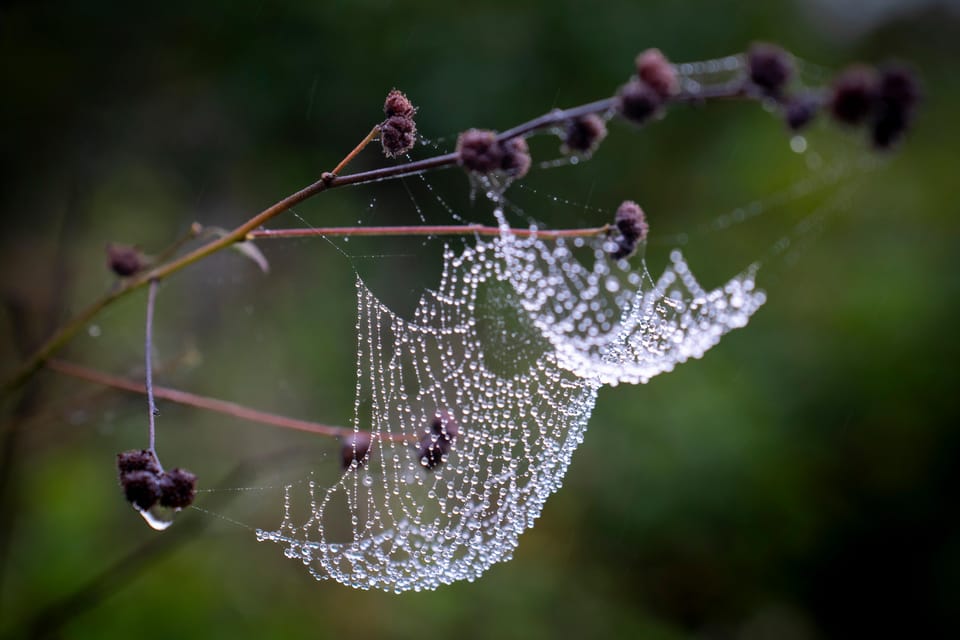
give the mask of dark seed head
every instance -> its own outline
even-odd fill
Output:
[[[532,162],[527,141],[522,137],[515,137],[501,143],[501,148],[503,153],[503,157],[500,168],[514,178],[523,178],[528,172]]]
[[[371,438],[370,434],[366,432],[357,431],[352,434],[342,439],[341,449],[342,463],[344,469],[354,468],[362,466],[366,462],[371,442]]]
[[[667,98],[679,92],[679,80],[674,67],[659,49],[651,48],[638,55],[635,61],[638,77],[657,92],[663,98]]]
[[[789,99],[785,105],[783,115],[788,128],[792,131],[797,132],[803,129],[814,120],[820,109],[820,102],[816,97],[809,95],[799,95]]]
[[[416,111],[416,109],[406,95],[397,89],[394,89],[389,92],[384,104],[384,113],[389,118],[395,116],[413,117]]]
[[[659,93],[644,81],[634,79],[621,87],[617,95],[616,108],[621,116],[639,126],[656,114],[662,103],[662,99]]]
[[[156,473],[145,470],[134,470],[121,474],[121,484],[126,500],[142,510],[150,509],[160,499],[161,491]]]
[[[407,153],[414,147],[416,140],[416,124],[411,116],[395,115],[390,117],[381,125],[380,138],[384,154],[388,157],[396,157]]]
[[[864,121],[873,110],[876,105],[878,89],[877,76],[873,69],[861,65],[857,65],[848,68],[839,75],[834,82],[829,103],[831,113],[836,120],[845,124],[856,125]]]
[[[564,150],[582,153],[592,153],[606,136],[607,132],[604,120],[596,114],[588,114],[571,120],[567,127],[564,139]]]
[[[455,439],[459,432],[459,427],[455,419],[446,411],[440,411],[430,424],[418,444],[418,458],[422,466],[429,470],[433,470],[443,462],[444,458],[449,452]]]
[[[148,471],[155,474],[159,474],[161,470],[159,463],[153,452],[145,449],[141,450],[129,450],[117,454],[117,466],[120,476],[133,471]]]
[[[618,260],[631,257],[636,251],[639,245],[647,239],[648,227],[643,210],[634,201],[624,201],[616,211],[615,222],[619,236],[615,241],[617,246],[611,253],[611,257]]]
[[[793,63],[792,56],[781,48],[774,45],[763,43],[759,43],[752,46],[748,53],[748,69],[751,82],[769,95],[778,96],[783,88],[789,81],[793,72]]]
[[[503,163],[504,151],[496,138],[496,133],[488,130],[470,129],[460,134],[457,143],[457,151],[459,155],[459,163],[466,169],[473,172],[484,174],[500,169]]]
[[[182,509],[192,504],[194,499],[197,479],[194,474],[184,469],[177,468],[163,474],[159,479],[160,493],[160,502],[161,506],[177,509]]]
[[[107,261],[108,266],[117,276],[126,277],[133,275],[142,270],[148,265],[147,261],[139,249],[131,245],[117,244],[108,244],[106,248],[108,260]]]
[[[915,109],[920,97],[920,90],[918,82],[912,72],[902,67],[892,67],[882,71],[879,82],[877,112],[872,128],[871,134],[874,145],[879,148],[888,148],[900,139],[912,123]]]

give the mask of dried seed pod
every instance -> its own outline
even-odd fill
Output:
[[[596,114],[589,114],[572,119],[569,123],[566,130],[563,143],[563,152],[592,153],[606,136],[607,132],[604,120]]]
[[[855,65],[843,71],[834,82],[829,104],[832,115],[838,121],[845,124],[856,125],[864,121],[876,107],[878,88],[878,80],[874,69],[861,65]]]
[[[341,439],[341,448],[342,464],[344,469],[357,468],[361,466],[366,462],[371,442],[371,435],[366,432],[355,431],[353,434]]]
[[[662,103],[662,99],[659,93],[644,81],[634,79],[621,87],[617,94],[616,109],[621,116],[637,125],[641,125],[657,113]]]
[[[503,163],[504,150],[497,141],[495,132],[488,130],[470,129],[460,134],[457,143],[457,152],[459,156],[459,164],[469,171],[484,174],[500,169]]]
[[[636,251],[640,243],[646,240],[649,228],[642,208],[636,203],[632,201],[625,201],[618,207],[615,217],[615,225],[620,235],[616,240],[616,249],[610,252],[611,257],[618,260],[631,257]]]
[[[635,63],[638,77],[657,92],[664,99],[679,93],[679,81],[676,70],[659,49],[652,48],[644,51],[637,56]]]
[[[182,509],[192,504],[195,497],[195,493],[197,477],[192,473],[184,469],[176,468],[161,475],[159,482],[160,494],[159,502],[162,506],[177,509]]]
[[[422,466],[430,471],[442,464],[445,457],[449,452],[456,437],[459,433],[459,426],[456,421],[446,410],[439,412],[431,422],[418,444],[418,458]]]
[[[134,246],[122,244],[111,244],[107,245],[106,249],[107,255],[107,265],[115,274],[121,277],[127,277],[135,274],[143,270],[148,266],[148,262],[140,250]]]
[[[874,145],[879,148],[888,148],[903,135],[912,123],[914,112],[920,97],[919,85],[912,71],[902,67],[893,67],[882,70],[879,82],[877,106],[877,114],[872,127],[871,134]]]
[[[149,450],[144,449],[140,450],[129,450],[117,454],[117,466],[120,477],[132,471],[148,471],[158,475],[161,471],[161,468],[155,454]]]
[[[503,153],[503,157],[500,168],[514,178],[523,178],[528,172],[532,162],[527,142],[522,136],[504,141],[501,145]]]
[[[797,132],[803,129],[813,121],[818,113],[820,108],[820,102],[816,97],[809,95],[801,95],[790,98],[784,106],[783,114],[785,122],[791,131]]]
[[[402,116],[412,118],[416,112],[416,108],[412,104],[405,94],[395,88],[389,92],[384,104],[384,112],[387,118],[395,116]]]
[[[395,115],[390,117],[381,125],[380,138],[384,154],[388,157],[396,157],[407,153],[413,148],[416,142],[416,124],[412,117],[404,115]]]
[[[156,473],[145,470],[132,470],[121,475],[120,482],[126,500],[141,510],[147,510],[154,506],[161,497],[161,490]]]
[[[753,44],[748,53],[747,62],[750,81],[769,95],[778,96],[793,74],[793,63],[792,56],[782,48],[771,44],[763,43]]]

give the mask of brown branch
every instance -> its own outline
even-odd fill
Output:
[[[441,225],[346,227],[323,227],[280,229],[264,229],[252,231],[245,236],[248,240],[326,236],[330,237],[347,236],[447,236],[460,235],[499,236],[501,231],[498,227],[475,224],[465,225]],[[610,224],[600,227],[573,229],[550,230],[512,229],[510,234],[521,237],[534,236],[551,239],[565,237],[588,237],[604,235],[611,230]]]
[[[170,401],[175,403],[215,412],[235,418],[282,428],[296,430],[331,437],[351,437],[355,432],[352,428],[327,425],[288,417],[254,409],[232,402],[195,394],[162,386],[153,386],[154,397]],[[144,384],[72,363],[51,358],[43,365],[50,370],[68,376],[125,391],[141,394],[147,394]],[[406,440],[400,434],[370,434],[385,440],[402,443]]]
[[[248,235],[279,214],[324,191],[339,187],[369,183],[413,175],[459,164],[459,154],[455,152],[435,156],[430,158],[343,176],[336,175],[332,172],[324,173],[319,180],[288,196],[254,216],[230,232],[168,263],[156,267],[127,281],[93,302],[64,324],[29,357],[2,386],[3,392],[9,392],[19,387],[48,359],[65,345],[73,336],[105,307],[143,287],[152,280],[160,280],[233,244],[247,239]],[[612,97],[564,110],[555,110],[502,132],[497,138],[501,141],[530,134],[590,113],[605,114],[615,107],[616,98]],[[755,98],[744,90],[742,83],[732,83],[694,93],[682,93],[667,100],[667,103],[696,103],[712,100]],[[375,136],[376,126],[365,139],[338,164],[336,170],[340,169]]]

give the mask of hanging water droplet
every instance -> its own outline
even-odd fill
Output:
[[[158,531],[162,531],[166,529],[173,523],[176,511],[159,505],[155,505],[149,509],[144,510],[134,506],[134,508],[143,518],[150,527]]]
[[[791,138],[789,143],[791,150],[796,153],[800,154],[805,152],[807,148],[807,141],[805,137],[800,135],[796,135]]]

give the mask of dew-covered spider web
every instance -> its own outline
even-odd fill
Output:
[[[284,519],[276,531],[257,530],[258,539],[284,544],[286,556],[301,560],[317,579],[329,578],[354,587],[399,591],[431,589],[460,580],[473,580],[493,564],[510,559],[522,532],[532,526],[548,497],[559,489],[573,454],[583,437],[600,385],[644,381],[710,349],[727,331],[744,326],[765,299],[755,288],[752,269],[740,274],[718,289],[706,291],[699,286],[678,252],[656,282],[645,272],[632,272],[625,261],[610,261],[603,237],[569,246],[564,239],[543,239],[534,232],[521,239],[508,225],[498,207],[501,236],[479,241],[458,253],[447,247],[439,287],[423,295],[411,319],[398,318],[358,278],[357,371],[354,429],[371,431],[373,446],[328,489],[309,482],[301,496],[292,485],[285,489]],[[294,501],[310,504],[307,516],[295,516]]]

